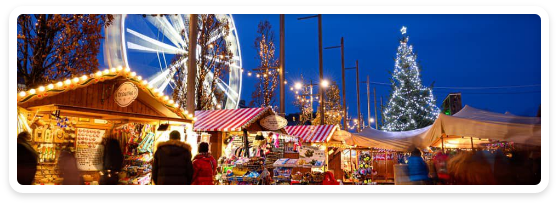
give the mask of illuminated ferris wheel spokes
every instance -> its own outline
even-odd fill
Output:
[[[172,79],[180,67],[187,67],[188,44],[189,42],[188,36],[189,18],[185,13],[181,15],[143,15],[143,18],[137,18],[141,15],[124,15],[120,16],[120,20],[107,29],[107,36],[105,44],[105,56],[109,58],[108,62],[111,67],[120,65],[129,67],[128,53],[143,53],[155,55],[160,69],[148,78],[148,83],[159,90],[172,89],[176,88],[176,82]],[[242,69],[241,54],[236,29],[231,15],[215,15],[217,20],[226,21],[229,23],[230,32],[226,33],[217,31],[210,34],[209,44],[221,39],[225,40],[228,47],[232,54],[232,58],[228,59],[213,59],[213,56],[197,56],[229,65],[228,73],[225,73],[224,79],[218,78],[216,80],[218,89],[226,96],[223,103],[224,108],[237,108],[240,98],[240,91],[242,79]],[[126,26],[127,23],[138,23],[129,21],[143,21],[156,31],[157,35],[152,34],[146,29],[137,29]],[[206,85],[213,81],[214,75],[213,71],[209,71],[203,84]],[[121,52],[121,56],[115,55],[109,55],[112,50]],[[197,54],[202,46],[197,45]],[[187,80],[183,80],[184,86],[186,86]],[[118,31],[121,35],[115,35]],[[188,69],[182,69],[185,73]],[[216,98],[213,95],[215,103]]]

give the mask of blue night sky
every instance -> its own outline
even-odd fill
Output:
[[[365,81],[368,74],[373,82],[389,83],[390,73],[394,67],[394,60],[401,35],[400,28],[406,25],[410,44],[414,45],[414,50],[422,67],[422,76],[423,84],[428,86],[435,81],[435,87],[488,87],[526,85],[539,85],[541,81],[541,31],[540,18],[536,15],[352,15],[323,15],[323,47],[338,46],[342,36],[345,40],[345,67],[355,67],[355,61],[359,59],[360,81]],[[317,19],[296,20],[307,15],[286,15],[286,79],[289,83],[286,87],[286,96],[287,114],[299,111],[292,105],[295,95],[289,88],[303,75],[305,79],[317,81],[319,77]],[[540,85],[535,87],[504,89],[434,89],[437,105],[441,106],[443,99],[451,92],[461,92],[464,105],[501,113],[508,111],[516,115],[533,116],[537,113],[541,100]],[[277,49],[279,49],[279,15],[264,15],[242,14],[233,16],[238,31],[244,69],[250,69],[258,67],[254,45],[258,23],[265,20],[270,21],[275,32]],[[340,49],[324,50],[324,78],[341,85],[341,68]],[[346,71],[347,95],[347,104],[351,118],[356,116],[356,73],[354,69]],[[248,105],[257,78],[247,76],[245,71],[243,79],[242,97]],[[385,105],[390,92],[390,86],[374,84],[378,101],[382,95]],[[132,55],[128,58],[136,64],[142,64],[156,67],[154,59],[147,59],[139,55]],[[361,111],[366,118],[366,86],[363,82],[360,87]],[[139,69],[141,75],[150,76],[144,70],[148,67]]]
[[[423,83],[428,86],[435,81],[435,87],[482,87],[528,85],[537,85],[541,83],[541,36],[540,18],[536,15],[322,15],[323,47],[340,45],[340,37],[344,37],[345,45],[345,67],[355,67],[355,61],[359,59],[360,81],[366,81],[366,76],[370,75],[370,81],[388,83],[391,76],[388,72],[394,69],[394,60],[401,35],[400,28],[405,26],[421,66]],[[286,78],[290,85],[299,80],[301,73],[305,79],[319,80],[319,70],[317,19],[296,20],[307,15],[285,15],[286,61]],[[525,88],[469,90],[459,89],[434,89],[437,105],[441,106],[443,99],[451,92],[462,92],[463,104],[500,113],[508,111],[517,115],[533,116],[537,113],[541,100],[540,86]],[[279,15],[233,15],[242,47],[243,67],[254,68],[258,66],[253,42],[257,34],[257,26],[260,21],[267,20],[271,22],[276,33],[277,49],[279,45]],[[340,49],[332,49],[323,51],[324,61],[324,78],[341,83],[341,70]],[[347,101],[350,116],[356,117],[356,73],[354,69],[346,71]],[[244,76],[242,98],[249,102],[256,78]],[[292,103],[295,98],[294,93],[286,85],[286,113],[298,112]],[[370,85],[376,87],[377,101],[381,95],[386,103],[391,87],[383,85]],[[360,86],[361,111],[366,117],[366,88],[364,82]]]

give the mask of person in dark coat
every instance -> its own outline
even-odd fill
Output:
[[[60,170],[60,175],[63,179],[62,185],[83,185],[83,182],[81,177],[80,176],[80,172],[77,167],[77,161],[74,155],[70,152],[66,150],[62,150],[59,157],[58,162],[58,166]]]
[[[191,159],[192,157],[191,150],[191,146],[188,144],[180,141],[180,134],[177,130],[170,132],[168,141],[159,143],[153,158],[152,173],[152,180],[157,185],[189,185],[192,183],[193,167]]]
[[[34,180],[37,169],[38,159],[38,154],[29,143],[28,141],[31,140],[31,133],[24,131],[19,133],[17,139],[17,178],[18,182],[22,185],[32,185]]]
[[[194,157],[193,164],[194,172],[192,185],[214,185],[214,177],[216,173],[217,163],[213,156],[209,152],[209,144],[206,142],[201,142],[198,147],[198,154]]]
[[[117,185],[119,179],[117,174],[121,171],[124,159],[123,153],[122,153],[119,141],[113,138],[109,138],[106,143],[103,159],[103,164],[104,174],[102,177],[101,184],[106,185]]]
[[[411,153],[411,157],[409,157],[408,161],[409,177],[410,181],[414,182],[416,184],[428,184],[430,180],[428,176],[429,172],[428,168],[425,162],[421,156],[421,151],[415,148]]]

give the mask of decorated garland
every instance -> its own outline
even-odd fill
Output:
[[[162,92],[155,88],[140,76],[130,70],[130,68],[117,67],[117,68],[106,69],[95,73],[61,81],[43,86],[39,86],[38,88],[20,92],[17,99],[18,104],[29,102],[36,99],[53,96],[57,94],[83,87],[100,82],[114,79],[121,76],[133,82],[139,88],[145,91],[183,119],[187,119],[195,121],[197,120],[193,115],[193,114],[179,107],[178,103],[176,103]]]

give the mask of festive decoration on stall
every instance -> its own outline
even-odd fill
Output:
[[[385,121],[384,129],[390,131],[403,131],[421,128],[429,125],[433,123],[440,111],[436,106],[434,97],[432,93],[432,89],[423,86],[420,77],[420,68],[417,62],[417,56],[413,50],[413,46],[408,44],[409,38],[406,26],[401,29],[402,36],[395,60],[395,67],[392,75],[392,90],[388,104],[382,114]]]
[[[100,82],[114,79],[118,77],[123,77],[135,84],[139,89],[143,90],[155,99],[156,99],[170,110],[182,118],[195,121],[198,119],[187,111],[179,107],[179,105],[162,92],[155,88],[140,76],[138,75],[129,68],[118,67],[116,68],[104,69],[88,75],[84,75],[78,78],[68,79],[44,86],[40,86],[36,89],[31,89],[27,91],[21,91],[18,95],[18,103],[25,103],[33,100],[55,95],[61,93],[83,87]]]

